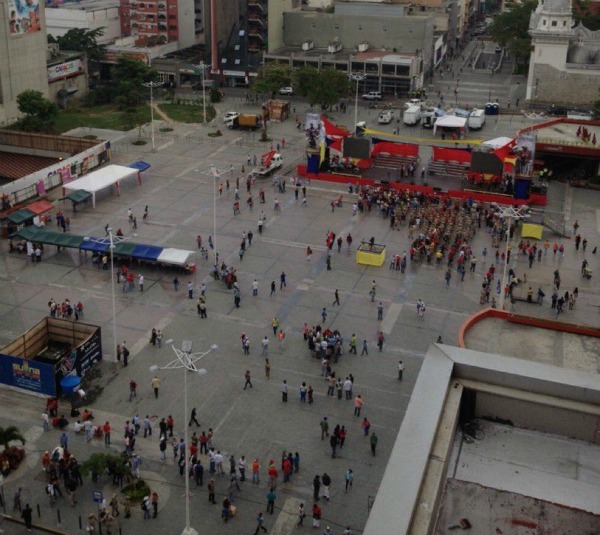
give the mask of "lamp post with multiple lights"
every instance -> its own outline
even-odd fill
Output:
[[[198,64],[194,64],[193,66],[201,71],[202,88],[203,108],[204,125],[206,125],[207,119],[206,110],[205,87],[205,69],[210,67],[202,61]]]
[[[355,101],[354,120],[354,128],[356,129],[357,120],[358,104],[358,97],[359,83],[367,78],[364,73],[351,73],[349,76],[350,80],[355,81],[356,83]]]
[[[197,362],[212,352],[218,349],[218,346],[212,345],[208,351],[197,353],[192,353],[192,346],[193,344],[191,340],[184,340],[182,343],[182,349],[180,350],[172,346],[176,356],[176,358],[164,366],[155,365],[150,367],[150,371],[182,369],[184,374],[183,380],[184,384],[184,415],[182,420],[184,427],[184,438],[186,450],[184,453],[185,465],[185,493],[186,525],[181,535],[198,535],[198,531],[191,527],[190,522],[190,513],[189,500],[190,496],[189,485],[189,457],[187,449],[189,447],[188,438],[188,427],[185,423],[188,417],[187,378],[187,373],[192,372],[202,376],[207,373],[206,369],[196,367]]]
[[[505,305],[505,297],[506,279],[509,256],[510,238],[512,222],[524,219],[529,218],[529,214],[525,213],[528,207],[524,206],[517,208],[510,206],[501,206],[496,204],[494,207],[496,215],[505,221],[507,226],[506,231],[505,261],[503,270],[502,281],[502,286],[500,294],[500,309],[503,310]]]
[[[153,110],[153,89],[162,86],[163,84],[162,82],[158,82],[150,81],[151,82],[142,83],[142,85],[150,89],[150,97],[151,119],[151,134],[152,152],[156,152],[155,143],[154,125]]]

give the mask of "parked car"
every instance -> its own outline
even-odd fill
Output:
[[[415,98],[413,98],[404,103],[405,110],[411,107],[412,106],[420,106],[424,104],[424,103],[421,99]]]
[[[290,86],[286,86],[288,87],[284,87],[280,88],[279,93],[281,95],[285,95],[292,96],[293,94],[293,88]]]
[[[370,91],[370,92],[363,94],[362,97],[365,100],[378,100],[376,101],[382,100],[382,95],[380,91]]]

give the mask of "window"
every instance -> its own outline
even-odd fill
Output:
[[[567,22],[565,21],[563,21],[563,26],[564,28],[567,24]]]
[[[547,23],[546,19],[543,19],[542,24],[545,26]]]
[[[551,22],[551,26],[554,27],[558,26],[557,25],[557,20],[556,22],[555,20]]]
[[[394,75],[395,75],[395,65],[391,64],[383,64],[382,66],[382,70],[383,74]]]

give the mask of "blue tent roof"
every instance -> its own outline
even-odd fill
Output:
[[[88,240],[84,240],[79,247],[82,250],[96,252],[104,252],[108,250],[110,245],[109,243],[98,243],[97,238],[93,238]]]
[[[164,248],[148,245],[140,244],[136,246],[131,254],[132,257],[141,259],[145,260],[156,261],[162,252]]]
[[[130,164],[127,166],[132,168],[137,169],[141,172],[142,172],[150,168],[150,164],[146,162],[142,161],[138,161]]]

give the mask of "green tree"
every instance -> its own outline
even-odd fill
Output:
[[[313,67],[304,67],[295,72],[296,86],[298,93],[306,97],[311,105],[332,106],[338,102],[342,97],[347,96],[350,90],[349,80],[347,74],[332,68],[326,68],[319,71]]]
[[[20,129],[27,131],[37,131],[50,132],[53,128],[55,119],[59,111],[58,105],[45,98],[41,92],[33,90],[27,90],[17,95],[17,102],[19,110],[26,116],[19,121]]]
[[[488,28],[488,34],[500,45],[506,48],[515,58],[517,64],[522,65],[528,64],[531,51],[531,38],[528,32],[531,14],[537,5],[536,0],[527,0],[519,5],[514,5],[511,9],[495,17],[492,23]]]
[[[0,427],[0,445],[4,447],[6,451],[9,447],[9,443],[16,441],[20,442],[24,445],[26,441],[22,434],[21,434],[16,426],[11,426],[7,427]]]
[[[62,36],[55,38],[49,34],[48,38],[48,42],[57,42],[62,50],[85,52],[89,61],[98,62],[104,58],[106,51],[106,45],[98,44],[98,39],[104,35],[104,27],[91,30],[83,28],[75,28],[70,30]]]
[[[150,95],[150,89],[142,84],[158,79],[158,72],[141,61],[124,56],[120,56],[117,63],[113,68],[111,75],[114,85],[115,100],[121,110],[126,111],[130,111],[134,110],[143,103],[147,101]],[[153,91],[155,97],[159,93],[156,87]]]
[[[280,64],[273,63],[264,65],[259,69],[258,75],[251,88],[258,93],[266,93],[273,94],[281,88],[290,85],[293,77],[293,74],[289,66]]]

